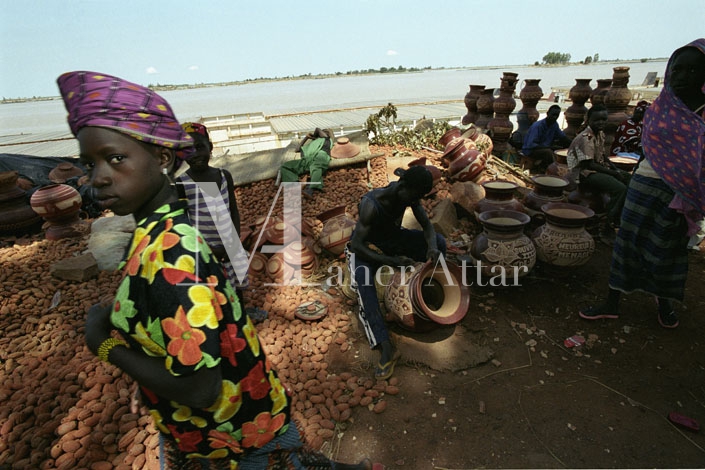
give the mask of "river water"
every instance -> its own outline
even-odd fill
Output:
[[[361,106],[395,104],[441,100],[462,100],[471,83],[498,88],[503,71],[519,73],[518,93],[526,78],[541,79],[540,85],[546,95],[556,87],[571,88],[577,78],[592,78],[591,87],[596,87],[596,79],[611,78],[615,63],[599,63],[553,67],[510,66],[476,69],[454,69],[432,70],[415,73],[383,74],[251,83],[239,85],[168,91],[160,93],[172,106],[180,121],[195,120],[207,116],[254,113],[269,115]],[[0,136],[30,133],[69,131],[65,119],[66,113],[60,98],[52,100],[5,104],[0,105]],[[640,86],[648,72],[656,72],[658,77],[663,77],[666,65],[665,60],[620,64],[630,66],[630,86]]]

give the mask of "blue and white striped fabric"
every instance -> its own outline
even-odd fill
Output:
[[[213,183],[196,183],[186,172],[178,178],[182,184],[188,201],[189,217],[194,225],[199,231],[208,245],[212,248],[225,248],[225,242],[231,242],[237,234],[231,218],[230,209],[230,197],[226,178],[221,170],[221,181],[217,189]],[[223,258],[221,263],[233,287],[244,287],[248,285],[247,277],[241,280],[237,276],[236,271],[247,272],[249,254],[244,250],[239,250],[234,259]],[[214,187],[215,191],[209,194],[208,186]]]

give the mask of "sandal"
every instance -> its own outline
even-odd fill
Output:
[[[663,328],[672,329],[676,328],[679,324],[679,320],[674,310],[672,310],[666,314],[662,314],[660,310],[660,305],[659,298],[655,296],[654,300],[658,308],[658,312],[657,317],[659,323]]]
[[[399,352],[396,350],[391,360],[384,364],[378,363],[374,373],[376,380],[385,380],[391,377],[394,371],[395,366],[400,356]]]
[[[668,329],[673,329],[679,326],[679,320],[677,316],[673,310],[669,313],[662,315],[659,311],[658,316],[658,321],[661,326]]]
[[[604,310],[604,308],[600,306],[591,306],[586,308],[579,311],[579,316],[584,319],[588,320],[607,319],[618,319],[619,315],[616,313],[610,313]]]

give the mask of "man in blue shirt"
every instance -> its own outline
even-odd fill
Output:
[[[559,127],[556,121],[560,115],[561,109],[559,105],[552,105],[547,112],[546,118],[537,121],[531,125],[523,141],[522,153],[533,162],[532,167],[538,169],[545,170],[553,161],[553,150],[559,148],[566,148],[570,145],[571,141]]]

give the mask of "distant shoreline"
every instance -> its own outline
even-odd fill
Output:
[[[271,78],[263,78],[226,82],[168,85],[150,85],[149,88],[157,92],[191,89],[211,88],[229,86],[237,86],[258,83],[276,82],[302,80],[335,78],[340,77],[375,75],[420,73],[427,70],[491,70],[518,67],[553,68],[561,67],[600,64],[623,64],[664,61],[669,58],[652,58],[648,59],[610,60],[602,60],[588,64],[580,62],[553,65],[545,64],[504,65],[492,66],[450,67],[427,68],[423,69],[413,68],[401,71],[380,72],[334,73],[330,74],[304,75],[293,77]],[[43,101],[52,101],[62,99],[58,96],[53,96],[22,98],[8,98],[0,100],[0,104],[10,104]]]

